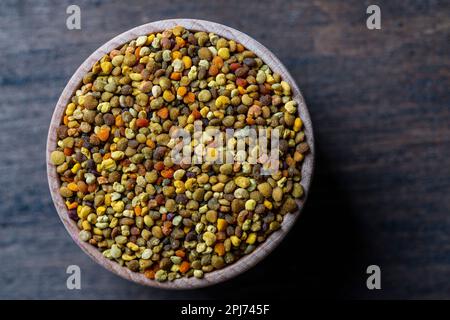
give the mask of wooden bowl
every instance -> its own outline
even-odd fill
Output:
[[[314,151],[314,144],[313,131],[310,117],[302,95],[293,78],[276,56],[261,44],[247,35],[235,29],[220,24],[202,20],[184,19],[173,19],[149,23],[132,29],[117,36],[102,46],[86,59],[73,75],[64,89],[58,101],[52,117],[47,140],[46,155],[48,182],[53,201],[59,216],[68,232],[81,249],[96,262],[110,271],[124,278],[137,283],[154,287],[173,289],[188,289],[208,286],[234,277],[244,272],[256,264],[269,254],[282,240],[298,218],[308,194],[313,173]],[[60,124],[66,107],[71,97],[81,84],[83,77],[102,56],[141,35],[157,32],[174,27],[179,24],[189,30],[212,32],[223,37],[240,43],[260,57],[273,71],[281,74],[282,78],[291,85],[293,97],[298,103],[299,112],[304,124],[306,139],[310,147],[310,151],[305,157],[302,168],[302,184],[304,188],[305,195],[299,202],[299,209],[297,213],[285,215],[281,229],[272,234],[250,254],[242,257],[234,263],[222,269],[205,274],[203,279],[181,277],[171,282],[159,282],[147,278],[141,273],[135,273],[113,261],[106,258],[93,246],[88,243],[80,241],[78,237],[79,231],[75,222],[69,218],[67,209],[63,199],[59,192],[60,184],[55,166],[50,162],[50,154],[55,148],[57,142],[56,129]]]

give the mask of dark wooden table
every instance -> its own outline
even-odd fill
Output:
[[[450,42],[450,9],[447,1],[377,1],[382,13],[382,30],[366,29],[366,9],[371,1],[186,1],[173,0],[157,1],[7,1],[0,1],[0,112],[0,298],[102,298],[134,299],[274,297],[281,298],[316,297],[345,298],[450,298]],[[54,106],[66,82],[86,57],[110,38],[134,26],[152,21],[175,17],[198,18],[223,23],[247,33],[271,49],[287,66],[303,91],[313,119],[317,144],[317,168],[310,199],[302,216],[283,244],[262,263],[234,280],[207,289],[174,292],[142,287],[118,278],[95,264],[72,242],[59,220],[52,204],[47,186],[44,154],[47,129]],[[380,265],[382,275],[382,290],[369,291],[366,287],[366,267],[372,264]],[[82,290],[67,290],[66,285],[66,266],[79,265],[82,271]],[[66,6],[76,3],[81,7],[81,31],[66,29]]]

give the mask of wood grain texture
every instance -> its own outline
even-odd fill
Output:
[[[172,0],[89,1],[77,0],[82,12],[82,31],[70,31],[65,28],[66,8],[74,1],[64,0],[17,1],[5,0],[0,2],[0,188],[0,298],[27,299],[165,299],[266,298],[293,299],[304,298],[450,298],[450,136],[450,118],[449,3],[442,0],[424,1],[376,1],[382,11],[382,31],[368,31],[365,26],[367,2],[355,0],[343,1],[316,0],[312,1]],[[314,178],[307,203],[297,223],[278,247],[250,271],[228,281],[202,289],[173,291],[144,287],[120,278],[105,270],[85,255],[71,240],[56,214],[47,185],[45,159],[46,136],[54,106],[64,87],[80,64],[103,43],[123,32],[141,24],[176,17],[184,17],[214,21],[239,29],[266,46],[282,61],[302,90],[314,124],[316,163]],[[369,264],[378,264],[382,271],[382,290],[369,291],[366,287],[366,269]],[[67,265],[78,264],[82,271],[82,290],[66,290]]]
[[[314,167],[314,140],[311,119],[302,95],[291,75],[274,54],[258,42],[238,30],[217,23],[196,19],[171,19],[149,23],[129,30],[112,39],[98,49],[84,61],[71,78],[64,89],[56,105],[49,128],[47,140],[46,155],[47,174],[50,191],[55,207],[62,222],[72,238],[83,251],[95,261],[108,270],[128,280],[144,285],[169,289],[190,289],[204,287],[228,280],[246,271],[263,259],[280,243],[298,218],[308,195]],[[250,254],[244,256],[234,263],[214,272],[206,273],[203,279],[182,277],[173,281],[160,282],[146,278],[142,273],[133,272],[115,262],[104,257],[97,248],[79,239],[77,223],[69,218],[65,202],[59,192],[60,180],[55,167],[50,160],[51,153],[57,147],[57,129],[60,125],[66,108],[76,90],[80,88],[84,75],[89,72],[94,64],[111,51],[140,36],[164,31],[176,26],[182,26],[188,30],[210,32],[241,44],[246,48],[252,51],[268,65],[274,73],[280,74],[282,79],[291,85],[292,97],[298,104],[298,111],[302,120],[306,137],[310,150],[306,155],[301,168],[302,178],[301,182],[304,190],[304,197],[298,201],[299,211],[292,214],[285,215],[280,230],[272,234]]]

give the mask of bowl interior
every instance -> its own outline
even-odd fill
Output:
[[[123,33],[109,41],[98,49],[84,61],[71,78],[60,96],[53,114],[48,134],[46,152],[48,181],[52,198],[60,218],[74,241],[81,247],[83,251],[99,264],[114,273],[126,279],[145,285],[156,287],[172,289],[186,289],[202,287],[224,281],[244,272],[268,255],[281,241],[299,216],[307,198],[313,173],[314,159],[314,144],[313,131],[310,117],[302,95],[293,78],[279,60],[266,48],[258,42],[240,31],[220,24],[202,20],[184,19],[173,19],[154,22],[139,26]],[[278,73],[291,85],[293,99],[297,101],[299,112],[304,124],[306,139],[310,147],[310,151],[305,157],[302,167],[302,183],[304,190],[304,197],[298,201],[299,209],[298,213],[285,215],[281,229],[273,233],[250,254],[242,257],[234,263],[222,269],[205,274],[203,279],[181,277],[171,282],[159,282],[146,278],[143,274],[133,272],[117,263],[106,258],[93,246],[79,240],[78,235],[79,231],[75,222],[68,217],[68,211],[63,199],[59,193],[60,184],[57,172],[50,160],[50,154],[54,149],[57,143],[56,130],[60,123],[67,104],[74,92],[78,89],[83,77],[102,56],[119,47],[123,44],[142,35],[161,31],[174,27],[180,25],[189,30],[213,32],[220,36],[240,43],[260,57],[273,71]]]

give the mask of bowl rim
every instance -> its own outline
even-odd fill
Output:
[[[291,229],[298,218],[308,197],[314,171],[314,159],[315,155],[313,129],[310,115],[302,94],[296,83],[286,68],[274,54],[259,42],[242,32],[230,27],[210,21],[194,19],[166,19],[152,22],[135,27],[118,35],[104,44],[92,53],[78,68],[68,82],[61,94],[56,105],[52,116],[47,138],[46,153],[47,178],[52,199],[59,217],[73,240],[91,259],[108,270],[123,278],[143,285],[166,289],[191,289],[205,287],[225,281],[243,273],[254,266],[272,252]],[[59,193],[60,184],[56,168],[50,161],[50,155],[57,143],[56,130],[60,123],[68,102],[81,83],[83,77],[102,56],[139,36],[159,32],[174,27],[179,25],[189,30],[211,32],[227,39],[236,41],[252,51],[268,65],[273,71],[278,73],[290,84],[293,95],[293,99],[297,101],[299,113],[304,125],[306,140],[309,145],[310,150],[304,159],[301,172],[302,176],[301,183],[304,189],[304,197],[298,201],[299,209],[296,213],[285,215],[280,229],[272,234],[251,253],[242,257],[235,262],[221,269],[206,273],[202,279],[182,277],[173,281],[160,282],[146,278],[142,273],[133,272],[114,261],[106,258],[91,244],[79,240],[78,236],[79,230],[76,223],[68,217],[68,210],[62,197]]]

